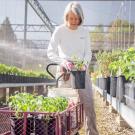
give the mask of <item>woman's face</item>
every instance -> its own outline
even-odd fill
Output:
[[[73,30],[77,29],[78,25],[79,27],[80,21],[80,17],[72,12],[73,11],[70,11],[67,16],[67,24],[68,28],[72,29]]]

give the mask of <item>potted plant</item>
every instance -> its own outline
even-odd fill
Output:
[[[87,63],[88,62],[84,62],[86,61],[80,59],[76,57],[73,57],[74,65],[74,67],[71,71],[71,85],[73,89],[85,89],[85,79],[86,71],[83,69]]]
[[[0,64],[0,83],[6,83],[8,79],[7,80],[8,76],[7,74],[8,68],[5,64]]]
[[[109,65],[108,68],[110,72],[110,94],[112,97],[116,97],[116,93],[117,83],[117,74],[119,67],[119,63],[118,62],[119,58],[122,54],[123,52],[120,50],[113,50],[111,56],[112,54],[112,61]]]
[[[134,62],[135,52],[134,48],[130,48],[128,49],[122,53],[121,57],[120,55],[118,62],[117,60],[117,64],[119,68],[118,72],[117,87],[117,94],[116,94],[118,99],[123,102],[125,102],[125,97],[124,99],[125,91],[125,85],[127,82],[128,81],[133,79],[135,74],[134,73],[134,69],[135,65]]]
[[[125,54],[124,58],[125,64],[124,72],[123,73],[127,81],[126,80],[125,87],[125,95],[129,97],[130,98],[126,98],[126,104],[134,109],[135,109],[135,101],[134,103],[135,97],[135,48],[129,48],[125,53]]]
[[[100,74],[99,79],[98,77],[99,86],[100,88],[107,91],[107,93],[110,93],[110,72],[108,68],[108,67],[112,60],[111,53],[112,52],[105,52],[107,51],[101,52],[101,51],[97,53],[96,56],[98,68],[98,70]]]
[[[46,73],[48,72],[42,72],[30,71],[26,71],[21,69],[14,66],[8,66],[4,64],[0,64],[0,83],[37,83],[49,81],[49,77],[50,78],[48,74]]]

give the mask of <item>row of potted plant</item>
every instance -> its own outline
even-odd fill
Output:
[[[44,82],[50,78],[50,77],[47,72],[42,72],[30,71],[26,71],[21,69],[14,66],[8,66],[4,64],[0,64],[0,83],[33,83],[40,82]]]
[[[133,100],[135,100],[135,96],[132,95],[135,95],[135,48],[130,48],[126,50],[113,50],[112,52],[108,52],[104,51],[105,52],[99,52],[96,56],[98,66],[97,70],[93,73],[91,74],[93,79],[98,86],[102,89],[107,91],[111,96],[116,97],[121,101],[123,101],[125,100],[124,95],[127,94],[127,96],[131,96]],[[128,100],[127,98],[126,101]],[[133,94],[130,94],[131,93]]]

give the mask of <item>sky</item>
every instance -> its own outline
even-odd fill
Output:
[[[84,12],[85,18],[85,24],[109,24],[111,21],[115,19],[117,15],[123,18],[125,18],[129,19],[129,13],[130,11],[132,16],[134,16],[134,18],[133,17],[129,20],[135,23],[135,1],[132,1],[131,4],[131,10],[129,11],[130,3],[130,1],[124,3],[123,8],[121,11],[119,11],[122,3],[122,1],[79,1],[79,2],[82,6]],[[67,2],[66,0],[65,2],[61,1],[53,1],[47,3],[40,1],[42,2],[40,2],[51,18],[58,23],[63,22],[63,12],[66,6],[69,1]],[[53,10],[54,9],[56,10]],[[134,15],[133,14],[134,12]]]
[[[111,23],[111,21],[112,21],[118,17],[120,18],[129,20],[129,22],[134,22],[135,24],[135,1],[123,1],[125,2],[119,1],[79,1],[79,2],[82,6],[84,13],[85,19],[84,24],[89,25],[94,25],[102,24],[107,25]],[[11,24],[23,24],[24,22],[24,0],[0,0],[0,24],[2,23],[6,16],[8,16],[10,20]],[[63,23],[63,13],[66,6],[69,1],[45,1],[41,0],[43,1],[39,1],[46,13],[50,19],[53,23],[59,24]],[[43,24],[39,17],[36,14],[30,6],[28,6],[28,24]],[[32,38],[43,39],[48,38],[45,34],[45,33],[35,33],[28,33],[28,38],[34,39]],[[23,37],[23,33],[16,33],[18,38],[22,38]]]

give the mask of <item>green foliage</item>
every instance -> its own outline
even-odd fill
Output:
[[[38,102],[37,100],[39,107],[40,105],[40,107],[39,111],[46,112],[59,112],[63,111],[67,108],[68,104],[68,100],[64,97],[39,97],[37,98]]]
[[[14,66],[8,66],[4,64],[0,64],[0,74],[5,74],[14,75],[21,76],[34,77],[49,78],[50,78],[50,77],[47,72],[43,72],[29,71],[25,71]]]
[[[20,75],[20,71],[17,67],[11,66],[12,67],[7,67],[8,69],[7,74],[14,75]]]
[[[101,52],[101,51],[97,53],[96,56],[98,67],[99,73],[100,71],[101,76],[106,77],[110,75],[110,72],[108,68],[109,65],[112,61],[112,57],[111,52],[107,52],[105,51]]]
[[[111,76],[116,76],[118,71],[121,64],[122,64],[123,66],[122,61],[121,62],[119,61],[121,57],[122,59],[124,52],[121,50],[113,50],[111,54],[112,60],[108,67],[109,70],[111,74]]]
[[[120,58],[116,61],[114,61],[115,63],[113,64],[116,64],[117,68],[118,71],[117,71],[119,75],[123,75],[125,76],[127,80],[135,81],[135,69],[134,71],[135,67],[135,49],[133,48],[129,48],[127,51],[123,52],[123,53]]]
[[[26,71],[25,74],[25,76],[32,77],[36,77],[39,76],[35,73],[37,72],[30,71]]]
[[[19,116],[19,112],[28,112],[26,111],[31,112],[36,111],[36,110],[38,106],[37,107],[36,101],[33,95],[28,93],[18,93],[15,95],[10,97],[9,100],[9,106],[12,107],[13,110],[16,111],[16,116]]]
[[[112,28],[111,26],[108,30],[110,32],[134,32],[134,25],[129,23],[127,20],[115,19],[117,20],[114,20],[111,24]]]
[[[99,76],[99,71],[97,70],[98,71],[91,72],[90,76],[91,74],[91,79],[94,84],[95,84],[97,79]]]
[[[124,36],[127,41],[128,39],[129,41],[129,39],[125,37],[125,34],[129,34],[129,32],[134,32],[134,25],[129,23],[127,20],[122,20],[118,18],[118,19],[115,20],[111,22],[111,24],[109,25],[113,26],[108,28],[108,32],[110,33],[108,36],[108,38],[112,41],[117,41],[118,39],[117,40],[118,35],[122,35],[121,36],[124,40]]]
[[[51,97],[35,96],[34,95],[27,93],[16,93],[16,95],[10,97],[9,100],[9,105],[15,112],[16,110],[16,116],[19,116],[19,112],[59,112],[63,111],[67,108],[68,104],[68,100],[64,97]]]
[[[73,59],[72,59],[74,62],[74,70],[78,70],[78,71],[83,69],[84,66],[87,65],[87,62],[81,59],[76,57],[77,56],[73,56]]]
[[[130,48],[125,51],[119,50],[114,50],[111,52],[100,52],[96,55],[98,66],[98,71],[101,75],[102,76],[106,77],[110,75],[115,76],[124,75],[127,80],[134,81],[135,83],[135,48]]]
[[[109,68],[114,76],[119,75],[123,75],[125,76],[127,80],[134,81],[135,81],[135,49],[133,48],[129,48],[128,50],[119,52],[118,54],[116,53],[117,58],[112,61],[112,63],[110,63]]]
[[[8,67],[4,64],[0,64],[0,74],[4,74],[8,71]]]
[[[121,68],[122,71],[127,80],[134,81],[135,83],[135,48],[129,48],[124,54],[123,58],[121,58],[121,62],[122,60],[124,64]]]
[[[37,73],[40,78],[51,78],[47,72],[39,72]]]
[[[100,25],[96,27],[95,28],[92,32],[91,30],[90,37],[92,42],[95,42],[100,41],[100,42],[104,41],[105,35],[104,34],[104,30],[102,25]]]

